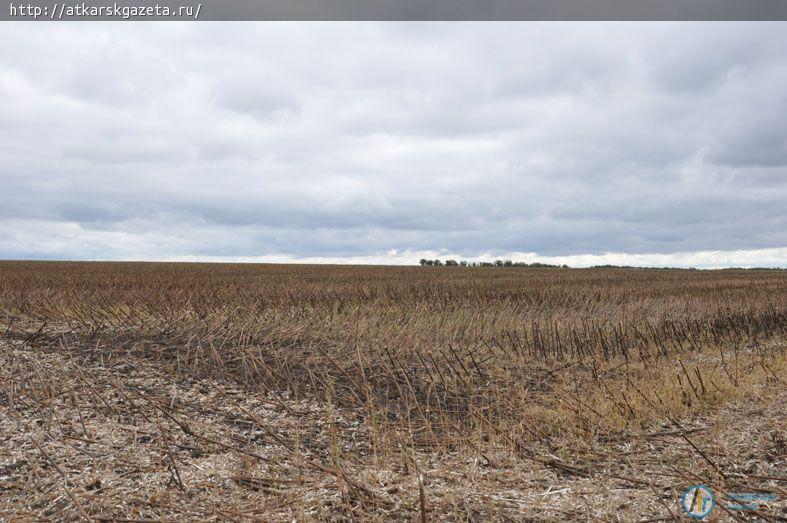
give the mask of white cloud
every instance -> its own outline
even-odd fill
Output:
[[[737,251],[706,251],[664,254],[628,254],[624,253],[582,254],[563,256],[541,256],[535,253],[520,253],[516,252],[495,256],[489,254],[467,258],[454,254],[431,251],[405,252],[392,251],[376,256],[326,257],[305,257],[301,258],[283,255],[275,255],[244,257],[205,257],[191,256],[170,258],[166,261],[269,263],[347,264],[404,265],[415,265],[420,259],[465,260],[472,262],[491,262],[497,260],[510,260],[528,263],[544,263],[556,265],[567,265],[574,268],[583,268],[602,265],[610,265],[640,267],[661,267],[715,269],[728,267],[749,268],[768,268],[787,267],[787,248],[775,248]]]

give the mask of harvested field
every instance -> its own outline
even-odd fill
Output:
[[[727,510],[720,501],[712,516],[721,519],[787,519],[787,358],[787,271],[369,267],[173,264],[0,262],[0,515],[1,519],[210,520],[319,520],[353,518],[363,520],[668,520],[681,518],[680,493],[691,484],[709,484],[720,500],[725,492],[768,492],[775,498],[751,510]]]

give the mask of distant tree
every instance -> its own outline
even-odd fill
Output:
[[[521,261],[514,261],[509,259],[503,260],[498,259],[493,262],[484,261],[478,262],[470,262],[466,260],[458,261],[454,259],[449,259],[444,262],[438,259],[431,260],[422,258],[419,262],[421,266],[474,267],[501,267],[534,268],[539,268],[566,269],[571,268],[567,265],[548,264],[539,262],[528,263]],[[623,267],[607,265],[608,266],[595,266],[591,268],[625,268]]]

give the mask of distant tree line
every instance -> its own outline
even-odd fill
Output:
[[[570,268],[566,265],[555,265],[536,262],[532,263],[519,262],[515,262],[511,260],[496,260],[493,262],[469,262],[465,260],[458,261],[453,259],[449,259],[444,261],[437,259],[432,260],[428,259],[420,259],[420,266],[436,266],[459,267],[516,267],[539,268],[561,268],[565,269]]]
[[[453,259],[448,259],[444,261],[437,259],[432,260],[422,258],[419,262],[421,266],[471,267],[514,267],[537,268],[570,269],[569,265],[564,265],[549,264],[537,262],[531,263],[519,262],[515,262],[511,260],[496,260],[493,262],[469,262],[465,260],[458,261]],[[663,270],[676,270],[695,271],[699,269],[688,267],[644,267],[606,264],[604,265],[596,265],[588,267],[588,269],[640,269]],[[784,268],[774,267],[731,267],[716,270],[785,270]]]

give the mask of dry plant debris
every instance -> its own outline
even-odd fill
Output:
[[[0,520],[17,520],[369,520],[589,520],[648,521],[681,519],[678,497],[688,485],[702,483],[722,492],[763,492],[777,495],[753,511],[713,511],[717,520],[787,519],[787,357],[787,278],[783,271],[685,271],[222,266],[179,264],[48,264],[1,262],[0,275]]]

